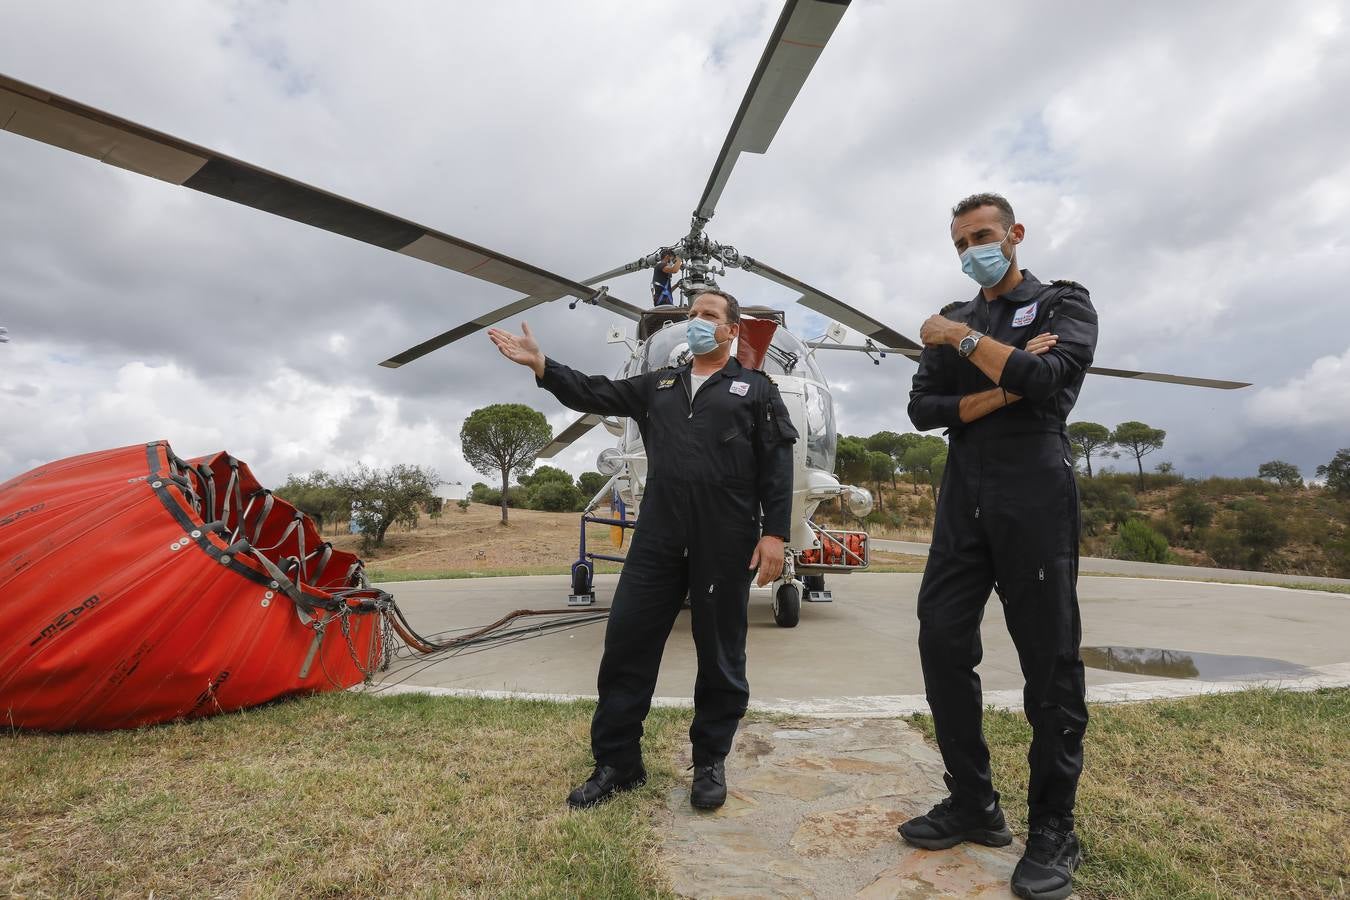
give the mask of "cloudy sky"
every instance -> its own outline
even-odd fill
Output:
[[[713,237],[826,290],[910,335],[943,303],[973,296],[946,233],[950,204],[977,189],[1005,192],[1028,229],[1019,259],[1042,279],[1068,277],[1088,285],[1101,317],[1100,364],[1253,381],[1245,392],[1218,392],[1096,378],[1085,387],[1074,417],[1111,425],[1134,418],[1168,430],[1164,458],[1188,474],[1253,474],[1260,461],[1284,458],[1310,474],[1350,438],[1350,119],[1350,22],[1336,0],[963,5],[855,0],[766,156],[743,156],[709,229]],[[777,2],[694,0],[568,4],[498,3],[0,3],[0,72],[580,280],[680,237],[778,12]],[[458,429],[471,409],[494,402],[529,402],[559,428],[574,417],[478,336],[395,371],[377,361],[512,298],[501,288],[0,132],[0,318],[13,340],[0,346],[0,481],[57,457],[166,437],[183,456],[225,449],[250,463],[266,485],[312,468],[405,462],[433,465],[449,480],[479,480],[458,454]],[[833,354],[825,360],[845,433],[911,429],[904,410],[913,364]],[[615,371],[622,351],[603,342],[611,315],[558,302],[528,315],[549,354],[590,371]],[[786,290],[737,272],[722,282],[743,300],[787,307],[793,328],[814,337],[825,327]],[[590,468],[607,435],[597,433],[559,459],[575,473]],[[647,298],[646,273],[613,280],[612,293],[636,303]]]

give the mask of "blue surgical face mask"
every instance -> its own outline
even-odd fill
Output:
[[[978,283],[981,287],[990,288],[997,284],[1003,277],[1011,264],[1011,260],[1002,252],[1002,245],[1011,238],[1011,228],[1000,242],[977,245],[969,248],[961,254],[962,271]]]
[[[701,318],[689,319],[687,326],[687,340],[690,351],[696,355],[702,355],[715,351],[721,344],[716,338],[716,330],[720,325]]]

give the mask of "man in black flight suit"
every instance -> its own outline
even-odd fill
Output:
[[[589,807],[646,782],[639,744],[666,640],[688,594],[698,666],[691,737],[695,773],[690,796],[693,806],[709,810],[721,806],[726,796],[724,761],[750,697],[745,668],[748,593],[753,569],[761,587],[780,576],[790,524],[793,444],[797,435],[776,387],[761,371],[745,369],[729,352],[739,332],[739,305],[729,294],[707,291],[693,299],[687,327],[692,363],[620,380],[585,375],[545,357],[526,325],[521,336],[493,328],[488,335],[504,356],[533,370],[539,384],[576,411],[633,418],[638,424],[646,450],[648,473],[638,524],[612,602],[598,678],[599,703],[592,722],[593,774],[566,799],[573,808]]]
[[[1016,264],[1016,248],[1026,234],[1006,199],[995,194],[976,194],[954,207],[951,234],[964,271],[982,287],[975,300],[951,305],[922,325],[924,349],[914,381],[908,413],[917,429],[948,428],[950,444],[930,551],[918,599],[919,647],[926,688],[951,795],[929,813],[904,823],[899,830],[909,844],[939,850],[967,840],[1000,847],[1012,841],[993,786],[981,721],[981,688],[975,667],[981,659],[980,622],[992,587],[999,597],[1024,677],[1025,712],[1034,732],[1030,751],[1029,834],[1026,849],[1012,876],[1012,891],[1025,898],[1067,898],[1081,855],[1072,817],[1087,716],[1077,595],[1079,508],[1065,425],[1092,360],[1097,338],[1097,317],[1085,288],[1070,281],[1044,284]]]

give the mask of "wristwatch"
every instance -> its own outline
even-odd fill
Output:
[[[963,358],[969,357],[974,351],[979,341],[984,335],[977,331],[972,330],[971,332],[961,339],[957,347],[959,356]]]

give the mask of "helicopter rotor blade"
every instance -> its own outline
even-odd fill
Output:
[[[613,298],[600,297],[589,287],[514,258],[201,147],[0,74],[0,129],[160,180],[179,185],[450,269],[536,298],[555,299],[564,295],[591,302],[627,316],[638,309]]]
[[[816,62],[847,8],[850,0],[787,0],[736,114],[694,215],[704,220],[709,220],[741,152],[765,153]]]
[[[1089,367],[1087,373],[1122,378],[1224,390],[1234,390],[1251,386],[1251,383],[1168,374],[1098,367]]]
[[[744,269],[790,289],[801,292],[801,296],[797,302],[831,319],[853,328],[880,345],[897,350],[906,349],[921,350],[921,345],[862,312],[808,284],[750,257],[742,257],[739,264]]]
[[[538,458],[552,458],[557,454],[587,433],[602,422],[603,417],[597,414],[585,414],[556,435],[551,442],[538,453]]]
[[[429,339],[384,361],[380,365],[389,368],[396,368],[524,311],[559,298],[555,295],[521,297]],[[635,321],[641,320],[642,309],[607,295],[595,300],[596,305]],[[591,286],[615,275],[635,270],[643,261],[640,260],[589,278],[581,284]]]
[[[1252,386],[1249,383],[1171,374],[1118,369],[1092,366],[1087,369],[1088,374],[1224,390],[1233,390]],[[880,354],[893,353],[918,361],[922,353],[922,349],[892,348],[875,344],[859,345],[837,344],[825,341],[811,341],[806,344],[814,350],[838,350]]]

